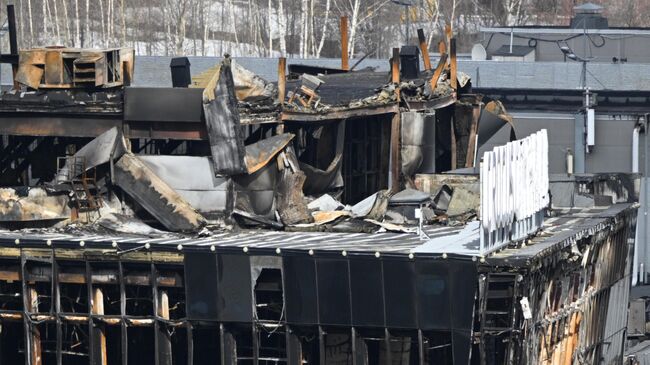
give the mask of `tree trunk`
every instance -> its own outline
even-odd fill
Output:
[[[354,0],[352,15],[352,18],[350,24],[350,29],[349,44],[350,42],[349,51],[349,57],[351,60],[354,56],[355,48],[355,43],[356,33],[359,22],[359,18],[360,0]]]
[[[75,5],[75,35],[74,46],[77,47],[81,47],[80,32],[80,28],[79,7],[79,0],[75,0],[74,7]]]
[[[19,33],[19,40],[21,43],[24,42],[24,30],[23,21],[24,19],[23,0],[19,0],[18,7],[19,14],[18,19],[19,19],[18,23]]]
[[[279,35],[280,49],[281,57],[286,57],[287,52],[286,43],[286,37],[285,39],[287,29],[286,26],[286,20],[284,11],[283,6],[283,0],[278,0],[278,15],[279,31]]]
[[[85,7],[85,34],[82,40],[81,41],[81,48],[85,47],[92,42],[92,37],[90,31],[89,9],[90,5],[88,0],[86,0]]]
[[[327,31],[328,19],[329,19],[330,7],[331,0],[326,0],[326,7],[324,16],[324,20],[322,28],[321,38],[316,52],[315,55],[316,58],[320,58],[320,55],[323,48],[326,35]]]
[[[47,5],[47,0],[43,0],[42,5],[43,26],[43,32],[42,36],[47,38],[48,34],[48,24]]]
[[[29,46],[33,48],[34,42],[34,37],[33,20],[32,11],[31,0],[27,0],[28,8],[28,19],[30,35],[30,39]]]
[[[62,40],[60,32],[58,8],[57,5],[57,0],[53,0],[54,14],[54,20],[56,33],[57,41],[57,45],[58,45],[62,44]]]
[[[307,19],[307,0],[301,0],[299,28],[299,54],[301,58],[305,58],[305,54],[307,33],[307,25],[306,27]]]
[[[126,40],[126,18],[125,1],[121,0],[121,11],[122,39],[122,46],[126,46],[127,41]]]
[[[104,19],[104,0],[99,0],[100,11],[99,12],[100,17],[101,21],[101,34],[100,38],[102,42],[102,46],[106,47],[106,25]]]
[[[269,57],[273,57],[273,43],[272,22],[272,0],[268,0],[268,27],[269,45],[268,50],[269,48]]]
[[[228,6],[231,25],[231,30],[233,33],[234,37],[235,45],[239,44],[238,34],[236,26],[234,7],[233,1],[232,0],[228,0]],[[231,52],[232,54],[232,49]]]
[[[69,0],[62,0],[64,16],[65,24],[65,46],[70,47],[70,46],[74,46],[71,41],[70,24],[70,19],[68,11],[67,2]]]

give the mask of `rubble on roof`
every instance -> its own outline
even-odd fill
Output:
[[[134,50],[130,48],[119,48],[99,50],[93,50],[55,47],[57,48],[39,48],[20,51],[18,68],[15,78],[17,82],[34,90],[55,88],[60,89],[83,88],[112,88],[130,85],[133,79],[134,61]]]
[[[150,155],[130,146],[135,141],[128,128],[111,127],[61,160],[66,163],[58,167],[50,195],[69,192],[70,197],[59,202],[74,217],[86,213],[98,219],[97,226],[118,231],[121,221],[125,232],[149,232],[147,223],[153,225],[152,229],[195,234],[207,226],[215,230],[261,227],[282,230],[354,231],[367,232],[388,231],[413,232],[415,227],[432,223],[460,224],[476,218],[477,193],[474,185],[447,183],[436,189],[428,189],[421,184],[444,171],[475,166],[477,148],[501,128],[512,123],[502,105],[471,94],[471,81],[468,75],[456,72],[454,51],[444,51],[436,68],[419,72],[417,47],[405,47],[402,55],[393,56],[391,73],[375,72],[371,70],[328,72],[316,68],[292,67],[303,72],[299,77],[271,83],[244,68],[228,56],[214,67],[193,78],[191,87],[200,89],[202,112],[196,112],[199,132],[210,148],[191,153]],[[108,60],[126,63],[125,75],[115,74],[112,84],[97,76],[96,85],[85,84],[83,91],[95,98],[101,90],[110,86],[117,93],[130,81],[128,52],[112,50],[93,52],[62,50],[34,50],[22,53],[25,74],[42,68],[49,76],[55,69],[57,57],[77,57],[79,65],[93,61],[96,69]],[[71,91],[66,83],[33,84],[24,75],[24,84],[48,95]],[[40,63],[40,55],[49,55],[50,59]],[[187,88],[188,95],[199,94]]]

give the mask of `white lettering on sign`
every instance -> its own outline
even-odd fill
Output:
[[[481,254],[485,254],[503,247],[509,243],[522,240],[538,230],[543,224],[544,211],[549,203],[548,152],[547,131],[544,129],[523,139],[510,142],[503,146],[496,147],[492,150],[484,153],[480,168],[481,190],[480,201],[481,238],[480,245]]]

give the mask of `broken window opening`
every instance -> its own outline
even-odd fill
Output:
[[[430,364],[450,364],[454,363],[453,358],[453,351],[451,333],[448,331],[427,331],[423,333],[423,344],[425,359],[425,363]]]
[[[126,316],[143,317],[149,317],[155,314],[153,296],[150,279],[151,272],[149,267],[145,265],[123,265],[123,274],[125,278]]]
[[[135,364],[155,364],[155,342],[154,329],[151,327],[128,327],[127,331],[128,345],[128,362]]]
[[[219,363],[221,357],[220,334],[219,327],[213,324],[208,325],[204,325],[200,324],[193,324],[192,332],[193,338],[193,351],[192,355],[194,364],[214,364]]]
[[[25,344],[24,340],[25,338],[22,334],[24,330],[22,321],[4,321],[3,319],[0,329],[0,363],[5,364],[21,364],[25,362],[24,356],[25,354]]]
[[[374,117],[353,118],[346,121],[345,130],[345,142],[342,171],[344,186],[342,200],[343,204],[354,204],[380,190],[388,188],[390,156],[390,140],[392,115],[379,115]]]
[[[88,300],[88,287],[85,281],[86,274],[85,267],[79,264],[64,262],[66,261],[58,261],[59,284],[60,300],[60,309],[61,313],[77,314],[79,313],[86,314],[90,313],[90,306]]]
[[[287,358],[283,285],[282,270],[278,268],[263,267],[259,269],[259,273],[255,278],[254,292],[255,306],[255,321],[257,341],[253,342],[258,346],[258,359],[260,363],[285,363]],[[259,265],[266,260],[276,261],[272,258],[266,258],[261,257],[257,258]],[[257,268],[254,268],[253,272],[257,273]]]

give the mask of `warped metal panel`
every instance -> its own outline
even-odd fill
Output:
[[[417,278],[418,306],[418,316],[419,328],[424,330],[441,329],[450,329],[452,312],[450,303],[451,285],[449,274],[449,267],[445,262],[423,261],[418,260],[415,265]]]
[[[318,324],[318,315],[316,283],[316,273],[315,260],[309,257],[291,256],[283,257],[284,288],[287,322],[294,324]]]
[[[217,305],[218,299],[215,279],[218,275],[217,261],[215,255],[208,255],[198,252],[186,252],[184,259],[187,315],[190,320],[203,320],[214,321],[218,318]]]
[[[382,278],[382,262],[373,257],[366,259],[350,259],[350,288],[352,299],[352,318],[354,326],[372,326],[383,327],[385,323],[384,316],[384,312]]]
[[[397,260],[383,261],[384,286],[386,313],[386,326],[396,328],[417,328],[417,311],[416,307],[417,301],[415,282],[415,265],[413,261],[403,260]]]
[[[316,261],[317,271],[318,299],[319,323],[326,325],[351,325],[350,293],[348,264],[347,260],[339,259],[321,259]]]
[[[218,319],[223,322],[251,322],[253,319],[253,313],[254,309],[252,295],[253,292],[251,278],[250,257],[246,255],[226,254],[219,254],[217,258],[218,276],[217,274]]]

